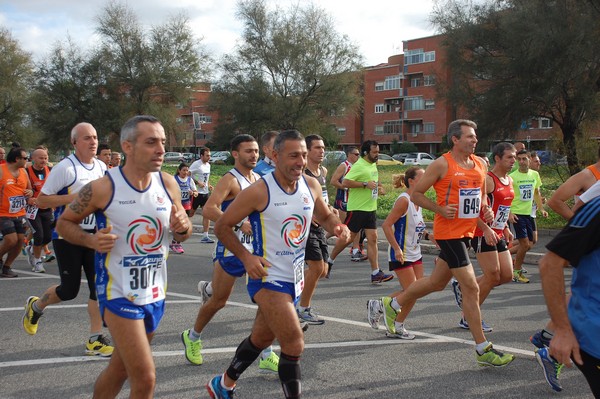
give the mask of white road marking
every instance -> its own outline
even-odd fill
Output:
[[[470,340],[416,331],[409,331],[417,336],[415,340],[387,339],[364,341],[327,342],[321,343],[306,344],[304,349],[315,349],[345,347],[360,347],[386,345],[434,343],[456,343],[474,346],[474,342]],[[0,368],[49,364],[86,362],[93,361],[103,361],[109,359],[95,356],[74,356],[70,357],[64,357],[0,362]],[[178,300],[168,300],[168,304],[175,304],[198,303],[200,296],[170,292],[166,295],[185,299]],[[363,322],[326,316],[321,316],[326,320],[333,322],[372,329],[367,322]],[[497,349],[511,353],[534,357],[534,351],[498,345],[493,345]],[[237,347],[221,347],[202,350],[204,353],[234,353]],[[184,350],[152,352],[154,357],[182,356]],[[74,304],[72,305],[52,305],[53,309],[85,308],[88,304]],[[256,309],[256,305],[231,301],[226,302],[231,306]],[[0,308],[0,312],[17,311],[23,311],[23,307],[15,307],[11,308]],[[273,348],[279,349],[278,345]]]

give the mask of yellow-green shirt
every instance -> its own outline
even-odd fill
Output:
[[[350,211],[375,211],[377,207],[378,187],[372,189],[361,187],[359,188],[350,188],[348,197],[347,210]],[[376,163],[370,163],[364,160],[364,158],[360,158],[352,167],[343,179],[346,179],[361,182],[373,181],[378,182],[378,172]]]
[[[538,172],[529,169],[527,173],[523,173],[517,170],[508,175],[513,179],[513,187],[515,194],[515,196],[511,205],[511,213],[519,215],[531,215],[532,211],[532,207],[534,200],[534,194],[535,190],[542,186],[541,180]]]

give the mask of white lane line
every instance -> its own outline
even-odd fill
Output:
[[[61,309],[82,308],[87,308],[87,304],[75,304],[69,305],[65,304],[63,305],[50,305],[50,309]],[[188,300],[169,300],[168,304],[180,304],[195,303],[199,303],[199,299],[190,299]],[[23,311],[25,306],[20,306],[22,307],[0,308],[0,312],[11,311]]]
[[[451,342],[439,339],[416,339],[411,341],[391,339],[368,341],[352,341],[324,343],[306,344],[304,349],[316,349],[342,347],[358,347],[386,345],[417,343],[436,343]],[[70,357],[63,357],[0,362],[0,368],[15,367],[63,363],[71,363],[108,360],[108,358],[93,356],[74,356]],[[227,353],[235,353],[238,347],[221,347],[217,348],[203,349],[202,354]],[[166,357],[179,356],[183,357],[185,351],[181,350],[174,351],[157,351],[153,352],[153,357]],[[279,351],[279,346],[274,345],[273,348]]]
[[[386,345],[432,343],[457,343],[474,346],[474,342],[470,340],[416,331],[409,331],[418,337],[414,340],[387,339],[367,341],[351,341],[339,342],[306,344],[305,349],[315,349],[345,347],[360,347],[382,345]],[[59,363],[83,362],[105,360],[104,358],[89,356],[76,356],[74,357],[68,357],[0,362],[0,368],[19,366],[37,365]],[[199,302],[200,297],[193,295],[169,292],[168,296],[187,298],[183,300],[169,300],[168,303],[195,303]],[[325,320],[360,327],[371,328],[369,323],[326,316],[322,316]],[[533,351],[499,345],[495,345],[495,348],[512,353],[533,357],[535,356]],[[238,347],[223,347],[203,350],[203,353],[233,353]],[[153,356],[157,357],[180,356],[184,353],[182,349],[177,351],[161,351],[153,352]],[[228,301],[227,304],[233,306],[251,309],[256,309],[257,305]],[[87,303],[77,305],[53,305],[52,308],[80,308],[87,307]],[[0,311],[13,311],[17,310],[22,311],[23,307],[17,308],[2,308]],[[273,347],[279,349],[278,345]]]

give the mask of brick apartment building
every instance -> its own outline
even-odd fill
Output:
[[[437,35],[403,42],[403,54],[390,56],[387,63],[364,68],[364,101],[362,113],[358,116],[335,120],[337,129],[340,134],[340,146],[356,145],[366,140],[377,140],[382,151],[389,152],[393,141],[414,143],[420,152],[439,153],[448,125],[453,119],[469,117],[456,112],[453,107],[437,94],[438,84],[447,85],[452,75],[447,65],[445,50],[442,44],[443,35]],[[546,144],[558,130],[552,126],[551,120],[544,118],[533,118],[525,122],[509,141],[525,141],[531,149],[546,149]],[[495,137],[489,142],[498,142],[508,139],[504,137]]]
[[[339,148],[345,148],[351,145],[359,145],[366,140],[378,140],[382,152],[390,152],[393,141],[414,143],[420,152],[440,153],[448,125],[453,119],[469,117],[453,110],[455,109],[436,93],[438,85],[446,85],[451,77],[442,43],[442,34],[403,42],[403,54],[389,56],[387,63],[366,67],[363,72],[363,106],[361,110],[351,110],[344,116],[331,118],[339,134]],[[174,143],[173,149],[189,152],[206,144],[211,138],[218,121],[218,113],[207,111],[207,105],[211,90],[208,83],[194,88],[187,104],[179,104],[178,137],[180,142]],[[559,131],[547,118],[533,118],[525,122],[509,141],[523,141],[533,150],[547,149],[547,142]],[[504,137],[494,137],[490,142],[490,147],[495,142],[508,140]]]
[[[176,138],[172,138],[170,143],[172,150],[176,151],[197,153],[197,149],[207,144],[214,134],[214,130],[218,123],[218,113],[213,111],[208,111],[208,104],[211,91],[211,86],[207,82],[196,86],[190,90],[190,95],[186,103],[180,103],[176,105],[178,112],[176,134]]]

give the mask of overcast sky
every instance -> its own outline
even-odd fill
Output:
[[[435,33],[428,19],[435,0],[380,0],[376,1],[354,0],[313,0],[314,4],[328,11],[337,24],[337,31],[347,36],[358,45],[367,65],[375,65],[387,61],[388,56],[402,52],[402,41],[429,36]],[[78,46],[85,48],[96,40],[94,32],[96,20],[107,0],[0,0],[0,26],[8,29],[25,51],[31,52],[36,60],[46,55],[56,41],[64,41],[69,34]],[[216,58],[231,51],[240,36],[241,22],[235,18],[236,0],[129,0],[127,4],[137,15],[141,23],[148,27],[159,24],[168,16],[176,14],[184,10],[189,16],[194,31],[210,54]],[[292,4],[296,4],[297,0],[267,0],[269,6],[287,8]],[[299,0],[302,5],[305,0]]]

